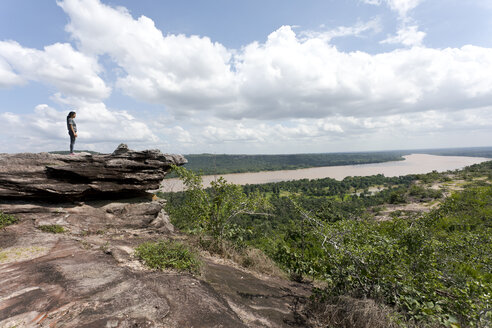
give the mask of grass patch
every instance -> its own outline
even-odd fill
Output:
[[[62,226],[55,224],[53,225],[41,225],[37,227],[40,230],[44,232],[55,233],[61,233],[65,232],[65,230]]]
[[[280,190],[279,195],[279,197],[287,197],[293,194],[291,193],[293,192],[291,192],[284,190]]]
[[[277,264],[262,251],[258,249],[250,247],[248,247],[243,250],[232,255],[232,260],[237,263],[244,267],[257,272],[283,278],[286,278],[286,274],[281,270]]]
[[[250,246],[243,245],[239,245],[227,240],[223,240],[219,242],[214,241],[210,236],[201,236],[200,237],[191,239],[191,242],[199,248],[209,253],[225,259],[228,259],[243,267],[256,272],[283,278],[288,278],[284,271],[270,258],[261,250]]]
[[[199,273],[201,263],[200,262],[197,255],[187,246],[179,242],[162,240],[157,242],[146,242],[139,245],[135,250],[135,255],[145,263],[149,267],[155,269],[175,269],[181,271],[187,271],[191,273]]]
[[[329,327],[358,328],[363,328],[367,327],[376,328],[386,328],[409,327],[408,325],[399,325],[395,317],[395,314],[389,307],[378,304],[373,300],[369,299],[362,300],[346,296],[342,296],[315,302],[312,299],[304,312],[307,317],[309,322],[313,328]]]
[[[14,224],[18,222],[18,219],[11,215],[0,212],[0,229],[6,227],[6,226]]]
[[[5,249],[0,252],[0,263],[3,263],[15,261],[21,261],[38,257],[42,255],[47,251],[47,247],[37,246],[31,246],[29,247],[16,247]]]

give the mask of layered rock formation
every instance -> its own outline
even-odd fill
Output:
[[[202,267],[200,276],[174,271],[157,271],[148,269],[134,256],[134,248],[144,242],[166,239],[184,240],[188,237],[175,232],[163,208],[164,200],[146,197],[115,199],[114,198],[144,193],[148,189],[156,189],[172,164],[181,165],[187,161],[181,156],[163,154],[158,151],[132,151],[122,144],[112,155],[79,155],[28,154],[0,155],[0,212],[17,218],[17,223],[0,229],[0,327],[155,327],[168,328],[191,327],[211,328],[220,327],[307,327],[299,313],[299,306],[310,294],[310,287],[278,278],[259,276],[223,259],[214,257],[205,252],[201,253]],[[43,231],[40,227],[54,225],[63,227],[64,233],[53,234]],[[83,198],[84,202],[67,201]]]
[[[150,189],[157,189],[164,176],[170,171],[171,164],[182,165],[188,162],[182,155],[163,154],[158,150],[132,151],[126,145],[122,144],[111,154],[107,155],[78,154],[74,156],[44,153],[34,154],[29,153],[17,154],[0,154],[0,199],[72,200],[98,199],[128,197],[141,195]]]

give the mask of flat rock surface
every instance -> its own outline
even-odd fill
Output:
[[[133,255],[134,248],[144,241],[166,239],[183,239],[175,232],[162,208],[162,202],[144,199],[89,202],[76,205],[68,203],[57,204],[10,202],[0,203],[0,212],[13,214],[20,222],[0,230],[0,327],[306,327],[297,313],[298,307],[309,294],[310,286],[291,282],[283,279],[259,275],[212,257],[204,257],[202,272],[199,276],[172,271],[152,271],[143,266]],[[65,233],[56,234],[40,231],[38,226],[57,223],[65,228]]]
[[[111,154],[98,154],[80,153],[73,155],[62,155],[46,153],[40,153],[0,154],[0,199],[28,199],[58,201],[111,198],[113,199],[140,195],[151,189],[157,189],[165,176],[170,170],[172,165],[182,165],[188,162],[182,155],[164,154],[157,150],[132,151],[126,145],[122,144]]]

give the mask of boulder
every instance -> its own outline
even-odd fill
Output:
[[[0,154],[0,199],[67,201],[94,199],[110,199],[140,196],[152,190],[158,189],[161,182],[173,165],[182,165],[188,162],[182,155],[164,154],[157,150],[134,151],[129,149],[127,145],[122,144],[111,154],[98,154],[80,153],[72,156],[47,153],[40,153]]]

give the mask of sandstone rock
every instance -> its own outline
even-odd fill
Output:
[[[87,153],[79,154],[74,156],[43,153],[0,154],[0,199],[32,199],[58,201],[89,199],[111,199],[136,196],[144,194],[148,190],[157,189],[164,176],[169,172],[171,164],[182,165],[188,162],[182,155],[163,154],[158,150],[131,151],[127,145],[122,144],[111,154],[92,155]]]
[[[167,239],[183,240],[184,236],[169,231],[153,228],[152,223],[161,215],[160,202],[141,199],[110,201],[88,201],[79,206],[69,203],[42,203],[0,202],[0,212],[16,215],[20,222],[0,230],[0,327],[141,327],[172,328],[189,327],[212,328],[220,327],[259,328],[306,327],[305,323],[298,320],[299,303],[310,295],[308,286],[272,277],[258,277],[223,260],[208,256],[203,258],[202,275],[196,276],[171,270],[159,271],[148,269],[134,256],[134,248],[143,242]],[[49,224],[63,225],[65,233],[54,234],[41,231],[37,227]]]

